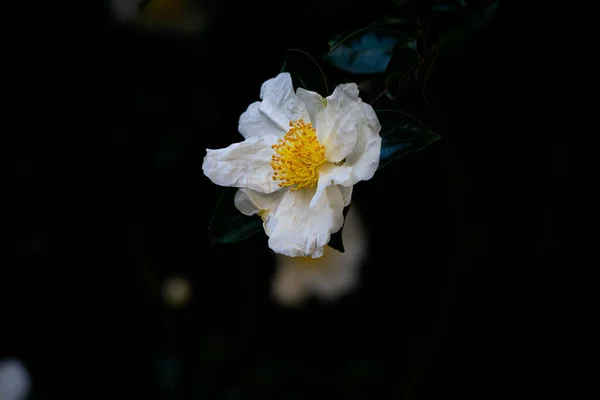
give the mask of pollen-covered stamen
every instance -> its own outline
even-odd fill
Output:
[[[274,169],[273,180],[280,180],[279,187],[296,185],[290,190],[297,190],[304,187],[314,187],[318,180],[318,176],[317,167],[326,162],[325,155],[325,148],[317,139],[315,130],[310,123],[306,124],[302,119],[289,122],[290,129],[282,139],[272,146],[274,152],[270,166]]]

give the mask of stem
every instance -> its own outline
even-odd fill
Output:
[[[369,102],[370,105],[372,105],[380,98],[386,93],[387,89],[388,88],[384,89],[380,94],[378,94],[376,98]]]

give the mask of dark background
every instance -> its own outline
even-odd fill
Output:
[[[237,118],[258,96],[261,83],[278,73],[287,47],[319,52],[332,34],[377,20],[392,6],[388,1],[269,2],[214,2],[204,4],[210,19],[209,28],[194,38],[144,33],[111,23],[108,17],[90,28],[99,47],[89,61],[64,70],[61,78],[82,89],[41,95],[55,100],[49,125],[20,135],[10,151],[11,205],[6,214],[9,237],[0,274],[2,319],[0,357],[18,357],[28,367],[34,386],[32,398],[55,399],[72,392],[83,399],[104,391],[111,398],[176,399],[341,399],[534,398],[553,389],[553,292],[551,266],[567,259],[564,197],[569,161],[568,145],[537,125],[534,105],[541,101],[534,82],[544,59],[534,51],[537,38],[529,13],[516,2],[503,2],[494,21],[462,50],[438,65],[432,78],[428,124],[443,137],[424,151],[407,155],[356,187],[354,196],[369,232],[370,256],[362,271],[360,288],[331,306],[312,302],[297,311],[280,307],[269,296],[274,264],[262,233],[239,245],[209,247],[207,227],[219,189],[203,176],[201,166],[206,148],[220,148],[239,140]],[[159,294],[163,280],[180,273],[192,282],[193,298],[184,309],[167,308]]]

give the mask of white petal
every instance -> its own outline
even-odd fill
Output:
[[[267,194],[261,193],[248,189],[244,189],[242,188],[237,191],[234,198],[234,204],[239,211],[245,215],[252,215],[259,214],[263,220],[263,226],[267,235],[270,236],[271,231],[274,220],[272,218],[282,198],[288,189],[280,190]]]
[[[308,207],[315,190],[307,189],[286,192],[272,218],[271,233],[269,240],[269,247],[276,252],[291,257],[309,257],[317,258],[323,256],[323,249],[330,239],[330,235],[338,231],[343,224],[343,211],[344,201],[338,186],[331,186],[326,189],[324,194],[313,208]]]
[[[347,157],[344,165],[352,169],[352,179],[342,184],[345,186],[353,185],[360,181],[370,180],[378,168],[380,158],[381,142],[381,138],[379,134],[381,126],[373,109],[370,105],[362,103],[362,107],[367,122],[360,125],[359,133],[355,148]]]
[[[251,104],[245,112],[240,117],[238,127],[239,132],[246,138],[257,136],[268,135],[282,136],[285,132],[260,109],[262,102],[258,101]]]
[[[325,109],[325,104],[326,100],[322,96],[315,92],[306,90],[302,88],[298,88],[296,92],[297,97],[305,104],[310,117],[310,121],[312,122],[313,128],[318,129],[318,120],[317,115]]]
[[[349,167],[343,166],[336,166],[332,164],[325,164],[319,168],[319,179],[317,184],[317,188],[313,197],[311,200],[310,207],[314,208],[325,190],[328,187],[335,184],[342,184],[352,179],[352,171]]]
[[[273,193],[267,194],[254,191],[250,189],[246,189],[242,188],[237,191],[234,198],[234,203],[236,207],[242,214],[250,216],[266,210],[275,210],[285,192],[284,190],[280,190]]]
[[[277,182],[272,179],[273,171],[270,163],[273,152],[270,146],[277,142],[277,137],[272,135],[257,137],[252,137],[240,143],[233,144],[226,148],[215,150],[207,149],[207,154],[204,159],[202,168],[205,175],[214,183],[221,186],[248,188],[263,193],[270,193],[279,189]]]
[[[319,113],[317,117],[317,136],[320,142],[325,146],[327,160],[333,162],[338,162],[343,160],[353,149],[357,141],[359,125],[364,121],[365,117],[358,94],[359,94],[357,84],[352,83],[337,86],[332,95],[327,98],[327,104],[323,112]]]
[[[305,105],[294,93],[291,77],[289,73],[280,73],[277,77],[267,80],[261,87],[260,97],[262,101],[251,104],[247,110],[240,118],[238,129],[242,135],[246,138],[268,134],[275,134],[282,137],[289,129],[289,122],[293,120],[303,119],[308,123],[310,118]]]
[[[344,207],[345,207],[351,204],[352,193],[353,191],[353,186],[346,187],[342,186],[338,186],[342,195],[342,197],[344,201]]]
[[[277,268],[273,281],[272,292],[276,300],[285,306],[297,306],[309,296],[314,295],[325,301],[332,301],[352,290],[356,287],[359,281],[360,268],[364,261],[367,254],[367,242],[365,230],[361,223],[356,207],[352,207],[347,215],[342,235],[346,250],[343,254],[325,246],[323,257],[316,259],[309,259],[301,257],[288,257],[280,255],[276,256]]]

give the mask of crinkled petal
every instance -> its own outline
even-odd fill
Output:
[[[280,189],[277,182],[272,179],[273,170],[270,164],[273,151],[271,147],[278,139],[274,134],[257,137],[252,137],[242,142],[233,144],[226,148],[215,150],[207,149],[207,154],[204,159],[202,168],[205,175],[214,183],[221,186],[248,188],[263,193],[271,193]]]
[[[331,162],[337,162],[341,161],[352,152],[357,141],[360,124],[364,122],[365,116],[361,106],[362,102],[359,98],[358,86],[354,83],[338,85],[332,95],[326,98],[327,104],[324,110],[317,115],[317,136],[319,141],[325,146],[327,159]]]
[[[263,226],[267,235],[270,236],[273,219],[272,217],[286,192],[286,190],[279,190],[270,194],[261,193],[248,189],[240,188],[236,193],[234,199],[234,203],[236,207],[242,214],[250,216],[251,215],[259,214],[263,220]]]
[[[329,241],[331,235],[339,230],[343,224],[343,214],[344,200],[338,186],[329,186],[320,198],[315,207],[308,207],[315,190],[303,189],[296,191],[290,190],[286,192],[273,215],[272,227],[269,242],[269,247],[276,252],[291,257],[309,257],[317,258],[323,256],[323,249]]]
[[[293,120],[303,119],[308,123],[310,118],[305,105],[296,95],[293,88],[291,77],[288,73],[281,73],[277,77],[269,79],[262,85],[260,94],[261,102],[253,103],[242,115],[239,122],[238,129],[242,135],[246,138],[268,134],[273,134],[273,129],[276,129],[278,136],[283,136],[289,129],[289,122]]]
[[[366,121],[360,125],[359,133],[355,148],[347,157],[344,165],[352,169],[352,176],[350,180],[343,182],[337,182],[347,186],[355,185],[357,182],[371,179],[379,166],[381,143],[381,138],[379,134],[381,126],[373,109],[370,105],[362,103],[362,107]]]
[[[319,177],[315,194],[311,200],[310,207],[314,208],[320,199],[326,188],[332,185],[341,184],[352,179],[352,171],[349,167],[343,166],[336,166],[333,164],[325,164],[318,169]]]
[[[249,107],[241,116],[239,122],[238,129],[245,138],[270,134],[276,135],[280,137],[284,135],[289,129],[289,122],[293,120],[303,119],[308,123],[310,118],[305,105],[294,93],[291,77],[288,73],[281,73],[277,77],[267,80],[261,87],[260,97],[262,101],[253,103]]]
[[[240,117],[238,127],[239,132],[246,138],[265,135],[274,135],[280,137],[285,133],[278,124],[268,117],[261,109],[262,102],[258,101],[251,104],[245,112]]]
[[[318,114],[325,110],[326,100],[322,96],[315,92],[306,90],[302,88],[298,88],[296,92],[297,97],[305,104],[312,123],[314,129],[319,129],[318,124]]]

